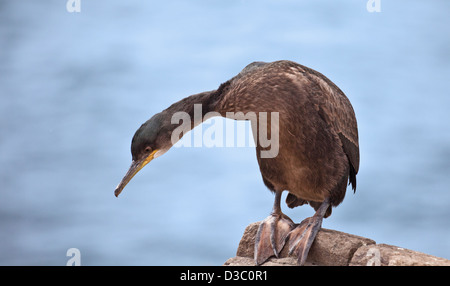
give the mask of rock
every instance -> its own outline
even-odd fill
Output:
[[[227,260],[224,264],[224,266],[256,266],[254,259],[249,257],[243,257],[237,256]],[[294,266],[297,264],[297,260],[295,258],[291,257],[287,257],[285,258],[272,258],[262,265],[263,266]]]
[[[354,254],[361,246],[373,245],[376,242],[367,238],[327,229],[321,229],[318,233],[314,242],[311,247],[307,260],[307,261],[314,265],[325,265],[344,266],[348,265]]]
[[[376,245],[363,246],[356,251],[349,265],[388,266],[450,266],[450,260],[445,259],[415,251],[391,245],[383,244],[378,244]]]
[[[244,234],[241,239],[238,247],[236,255],[242,257],[248,257],[253,258],[254,256],[254,248],[256,235],[260,222],[255,222],[257,223],[252,223],[245,228]]]
[[[450,260],[390,245],[382,244],[377,244],[374,240],[346,233],[328,229],[321,229],[318,233],[314,242],[311,248],[305,265],[341,266],[356,265],[360,266],[369,265],[437,265],[446,265],[450,266]],[[236,257],[228,259],[224,265],[231,266],[254,266],[254,250],[255,238],[260,222],[256,222],[248,225],[239,244]],[[262,265],[265,266],[292,266],[297,265],[297,259],[294,255],[288,256],[288,240],[278,258],[272,257]]]

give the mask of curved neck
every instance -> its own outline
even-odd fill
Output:
[[[222,83],[217,90],[208,91],[192,95],[185,98],[173,104],[161,113],[168,113],[169,117],[171,117],[178,112],[184,112],[188,114],[191,119],[192,123],[191,129],[198,125],[207,119],[216,116],[221,116],[225,117],[225,109],[223,107],[219,107],[219,102],[223,101],[224,97],[228,90],[232,80]]]
[[[216,96],[218,91],[214,90],[191,95],[173,104],[162,112],[167,114],[170,118],[179,117],[185,118],[183,114],[187,114],[190,119],[192,124],[191,129],[203,122],[205,119],[206,121],[205,115],[212,112],[216,111],[215,107],[217,102]],[[176,123],[174,127],[176,129]],[[216,116],[221,115],[217,114]]]
[[[214,116],[221,116],[221,114],[215,111],[219,95],[217,90],[212,91],[204,92],[189,96],[173,104],[159,114],[159,116],[162,120],[162,125],[161,129],[171,138],[166,138],[165,142],[171,145],[163,146],[166,150],[172,146],[186,134],[196,126]]]

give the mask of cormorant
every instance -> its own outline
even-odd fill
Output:
[[[269,63],[263,62],[255,62],[248,65],[236,76],[220,85],[218,89],[189,96],[173,104],[144,123],[136,132],[131,142],[132,163],[128,171],[115,190],[116,197],[136,173],[152,160],[166,152],[187,132],[207,118],[207,113],[225,117],[229,114],[252,112],[256,114],[277,112],[277,129],[268,128],[270,119],[265,123],[259,121],[257,116],[252,119],[252,127],[256,145],[257,157],[263,181],[270,191],[276,194],[272,213],[260,224],[255,241],[255,264],[260,265],[273,255],[278,256],[289,237],[289,252],[297,254],[299,266],[304,264],[313,241],[322,224],[322,220],[330,215],[332,209],[343,201],[348,183],[356,191],[356,177],[359,167],[359,149],[357,124],[354,111],[350,102],[341,90],[325,76],[312,69],[291,61],[282,60]],[[312,217],[307,218],[297,225],[281,211],[280,200],[283,191],[288,191],[286,203],[290,209],[307,203],[317,211]],[[180,136],[173,138],[172,133],[181,124],[173,124],[172,118],[176,112],[184,112],[194,119],[194,104],[201,104],[202,116],[193,120]],[[262,156],[262,151],[270,151],[268,146],[261,143],[258,136],[262,126],[269,137],[278,136],[277,149],[271,156]]]

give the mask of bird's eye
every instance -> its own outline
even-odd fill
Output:
[[[148,146],[145,148],[145,152],[150,153],[152,149],[152,148]]]

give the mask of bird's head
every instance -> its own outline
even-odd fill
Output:
[[[170,120],[167,119],[164,113],[159,113],[140,126],[134,135],[131,143],[132,163],[128,171],[115,190],[115,196],[117,197],[132,178],[146,165],[155,158],[163,154],[172,146],[171,139],[171,133],[172,129],[170,125]]]

